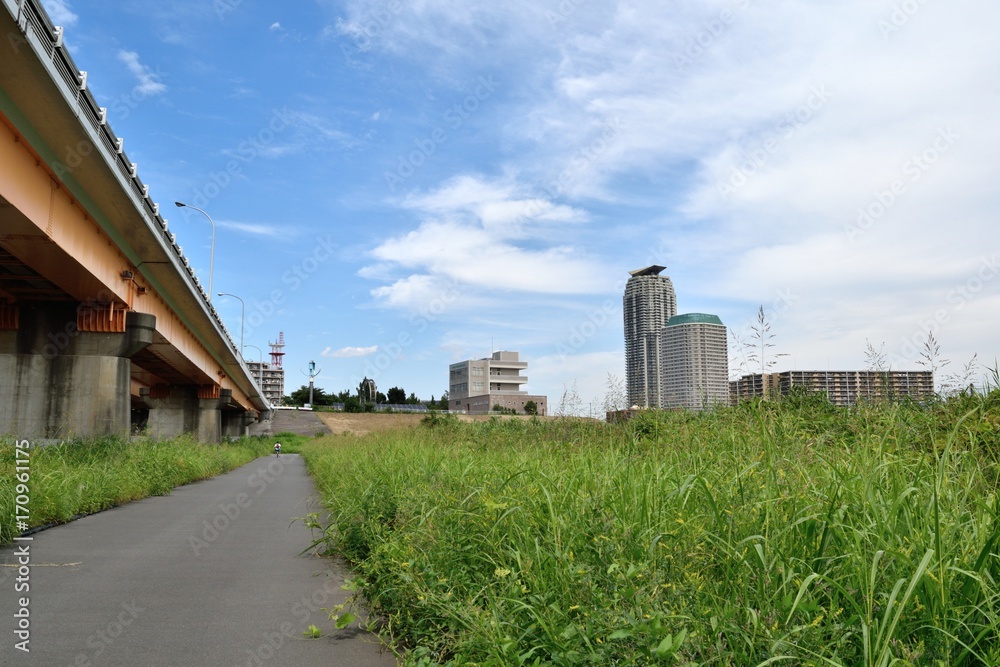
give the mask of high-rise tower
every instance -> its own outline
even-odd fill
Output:
[[[661,346],[663,364],[662,369],[663,407],[699,410],[729,403],[727,328],[716,315],[691,313],[673,316],[662,333]]]
[[[629,272],[631,276],[626,285],[623,300],[623,313],[625,333],[626,383],[629,405],[656,408],[663,406],[661,333],[677,310],[675,291],[669,277],[659,275],[666,267],[655,265]]]

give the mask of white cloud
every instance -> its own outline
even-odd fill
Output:
[[[547,199],[525,195],[523,187],[511,182],[488,182],[481,177],[462,175],[449,180],[438,190],[425,194],[411,194],[405,199],[404,206],[430,215],[445,217],[456,217],[466,220],[478,220],[485,231],[506,238],[518,238],[525,235],[524,225],[528,223],[548,223],[585,222],[588,217],[584,211],[564,205],[556,205]],[[535,229],[527,235],[537,235],[541,233],[541,229]]]
[[[1000,7],[969,0],[948,4],[918,3],[903,16],[890,5],[853,0],[823,6],[719,0],[696,3],[563,3],[566,11],[516,2],[486,7],[448,0],[427,0],[386,21],[366,43],[369,49],[421,59],[421,66],[445,80],[468,80],[467,62],[480,63],[484,43],[506,82],[518,80],[512,96],[501,88],[492,102],[509,121],[497,135],[508,148],[501,165],[514,178],[457,177],[433,192],[409,196],[404,203],[422,217],[420,226],[377,247],[375,258],[411,269],[414,275],[448,276],[485,289],[491,275],[497,287],[527,291],[532,283],[559,290],[595,290],[596,267],[622,260],[597,246],[554,241],[518,220],[518,209],[531,199],[529,183],[552,183],[554,175],[567,174],[567,184],[541,200],[561,222],[586,220],[594,202],[660,207],[664,222],[636,219],[633,236],[674,256],[670,272],[687,272],[688,283],[674,281],[681,299],[694,292],[751,316],[753,303],[768,302],[790,285],[800,296],[783,320],[787,344],[812,366],[859,358],[866,335],[900,342],[944,305],[950,290],[968,280],[970,269],[1000,246],[995,216],[1000,200],[991,165],[1000,149],[993,64],[1000,56],[1000,44],[989,30],[970,28],[969,17],[985,27],[1000,19]],[[996,283],[987,283],[978,298],[950,312],[948,325],[964,347],[974,339],[968,324],[996,292]],[[819,351],[810,337],[828,335],[813,322],[851,323]],[[354,1],[347,17],[361,27],[378,4]],[[504,267],[517,267],[525,280],[510,278]]]
[[[55,25],[67,27],[75,25],[78,21],[78,17],[71,9],[68,0],[43,0],[43,6]]]
[[[361,270],[367,276],[386,275],[388,267],[395,266],[410,273],[391,285],[373,289],[372,294],[384,305],[403,308],[419,308],[458,285],[465,294],[497,293],[578,294],[600,290],[602,286],[594,270],[594,258],[567,241],[566,228],[587,221],[587,215],[579,209],[523,194],[520,188],[510,183],[489,181],[476,176],[461,176],[450,180],[437,190],[422,194],[411,194],[400,204],[424,219],[416,229],[383,242],[370,253],[380,264]]]
[[[460,289],[457,284],[438,277],[427,275],[411,275],[396,281],[391,285],[383,286],[372,290],[371,294],[379,300],[385,306],[407,309],[417,309],[421,307],[427,307],[436,300],[453,300],[453,295],[457,293]]]
[[[280,22],[275,22],[270,25],[269,30],[272,31],[277,31],[282,30],[282,26],[281,26]]]
[[[145,95],[153,95],[160,94],[166,91],[166,85],[159,81],[159,74],[153,72],[139,62],[139,57],[137,53],[133,51],[122,50],[118,52],[118,59],[126,65],[129,70],[138,80],[138,85],[134,88],[135,92]]]
[[[338,358],[352,358],[368,356],[378,351],[378,346],[374,345],[369,347],[346,347],[335,350],[331,347],[327,347],[321,354],[323,357]]]
[[[288,229],[272,225],[253,223],[248,223],[224,220],[220,220],[215,223],[221,227],[252,235],[272,237],[280,237],[288,234]]]

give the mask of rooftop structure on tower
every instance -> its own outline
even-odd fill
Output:
[[[283,334],[283,332],[279,332],[279,336],[277,342],[269,342],[271,349],[270,353],[272,366],[276,368],[282,368],[282,358],[284,355],[283,349],[285,345]]]

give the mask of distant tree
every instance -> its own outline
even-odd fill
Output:
[[[376,392],[376,398],[375,402],[378,404],[384,404],[388,403],[386,395],[381,392]]]
[[[439,409],[444,410],[449,410],[449,392],[446,390],[442,395],[439,401],[438,405]]]
[[[361,403],[357,396],[349,395],[342,401],[344,408],[344,412],[353,413],[357,413],[362,411]]]
[[[288,404],[293,405],[302,406],[309,402],[309,387],[304,385],[292,392],[288,398]],[[335,402],[334,397],[327,394],[322,388],[314,386],[313,393],[313,405],[321,406],[330,405]]]
[[[406,399],[406,394],[405,390],[397,386],[394,386],[387,391],[387,402],[391,404],[403,404]]]
[[[525,414],[534,415],[538,415],[538,409],[537,405],[534,400],[530,400],[525,403],[524,410]]]
[[[309,392],[307,386],[304,385],[297,389],[291,392],[287,398],[286,405],[302,406],[309,401]]]
[[[411,392],[409,396],[406,398],[405,403],[415,405],[420,403],[420,400],[416,397],[415,393]]]

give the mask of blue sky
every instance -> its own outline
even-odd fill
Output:
[[[427,399],[446,390],[449,362],[488,356],[492,349],[518,350],[529,364],[527,390],[548,395],[553,407],[574,383],[586,409],[601,409],[609,375],[624,376],[621,294],[629,269],[664,264],[678,294],[679,312],[714,312],[744,340],[760,304],[772,320],[779,369],[864,368],[866,344],[882,347],[894,368],[914,369],[926,331],[933,331],[954,373],[974,355],[993,365],[1000,298],[1000,192],[995,171],[1000,150],[1000,44],[995,35],[1000,6],[980,0],[847,0],[819,5],[787,1],[711,0],[677,2],[309,0],[283,4],[244,0],[82,2],[47,0],[48,8],[111,123],[205,285],[211,231],[202,215],[172,207],[174,199],[204,208],[217,223],[214,289],[239,295],[246,303],[245,342],[262,348],[285,332],[286,393],[303,384],[310,359],[323,370],[316,384],[333,391],[356,386],[364,374]],[[231,332],[239,332],[240,303],[229,297],[213,297]]]

